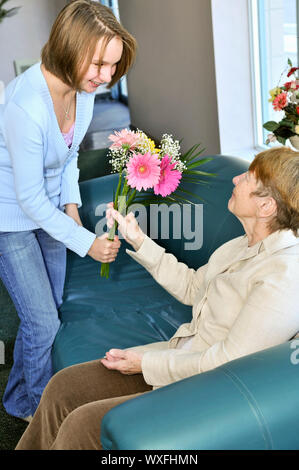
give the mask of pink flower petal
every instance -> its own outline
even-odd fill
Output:
[[[146,190],[153,187],[159,181],[160,173],[160,163],[158,155],[152,155],[149,151],[145,154],[134,154],[132,158],[128,161],[127,168],[128,171],[127,180],[130,187],[135,188],[140,192],[142,189]]]
[[[165,197],[174,192],[177,188],[181,179],[182,175],[178,170],[174,170],[175,164],[171,163],[171,158],[166,154],[161,161],[161,170],[159,182],[154,186],[154,193],[157,195],[161,195]]]

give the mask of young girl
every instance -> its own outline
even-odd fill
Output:
[[[79,172],[77,165],[78,149],[92,119],[95,92],[98,86],[108,82],[110,88],[125,74],[133,63],[136,51],[136,40],[119,24],[110,9],[95,1],[79,0],[67,5],[59,14],[52,28],[49,39],[42,51],[42,60],[9,83],[5,91],[5,102],[0,107],[0,276],[10,295],[20,318],[20,324],[15,344],[13,365],[3,399],[4,407],[9,414],[28,420],[38,406],[43,390],[52,375],[51,348],[59,326],[58,309],[62,302],[66,264],[66,247],[82,257],[88,255],[99,262],[112,262],[116,258],[120,243],[117,238],[112,242],[89,231],[82,226],[78,212],[81,202],[78,182]]]

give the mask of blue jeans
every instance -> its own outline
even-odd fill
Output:
[[[20,322],[14,348],[14,361],[3,398],[3,405],[8,413],[17,417],[22,417],[33,415],[39,403],[43,390],[53,374],[52,370],[51,351],[54,340],[60,324],[58,310],[62,302],[66,268],[66,247],[41,229],[16,232],[0,232],[0,277],[6,288],[13,302],[18,314]]]

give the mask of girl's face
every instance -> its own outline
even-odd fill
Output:
[[[99,65],[99,60],[101,49],[103,39],[100,39],[97,44],[95,52],[91,63],[86,73],[81,82],[81,90],[90,93],[94,92],[100,85],[106,84],[110,82],[116,70],[117,64],[120,60],[122,56],[123,48],[123,44],[121,39],[115,36],[107,45],[101,62]]]

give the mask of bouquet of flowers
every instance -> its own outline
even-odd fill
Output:
[[[186,198],[187,195],[197,196],[180,187],[183,176],[186,181],[193,183],[206,183],[198,179],[198,175],[214,176],[214,174],[201,171],[197,169],[198,166],[212,159],[210,158],[197,158],[205,149],[199,149],[200,144],[196,144],[182,156],[180,152],[180,142],[168,134],[163,134],[159,147],[141,130],[135,131],[124,129],[113,134],[108,137],[113,143],[110,147],[108,156],[112,167],[112,172],[119,174],[119,179],[113,203],[116,210],[125,216],[130,205],[137,201],[147,205],[160,202],[171,203],[176,202],[181,203],[186,202],[193,203]],[[101,276],[109,278],[109,263],[101,263]],[[113,240],[118,226],[116,220],[109,232],[108,239]]]
[[[282,72],[278,85],[269,92],[271,97],[268,102],[272,102],[274,111],[283,111],[284,117],[279,122],[271,121],[266,122],[263,126],[266,129],[271,132],[266,140],[266,144],[277,141],[284,145],[285,145],[286,140],[295,136],[299,136],[299,77],[295,75],[299,69],[298,67],[293,67],[292,62],[288,58],[287,75],[289,81],[285,82],[283,86],[279,85],[282,78],[286,71]]]

